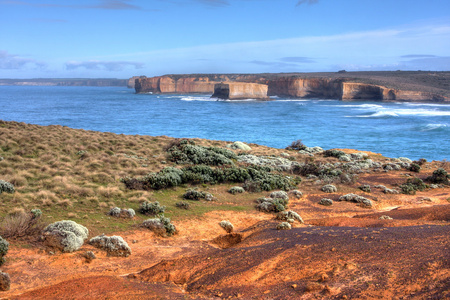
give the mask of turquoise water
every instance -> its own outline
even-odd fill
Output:
[[[334,100],[301,100],[277,98],[272,101],[217,101],[204,95],[163,95],[135,94],[133,89],[114,87],[38,87],[0,86],[0,119],[44,125],[56,124],[81,129],[118,133],[146,135],[165,135],[175,137],[196,137],[216,140],[241,141],[281,148],[288,146],[292,141],[300,139],[308,146],[320,146],[326,149],[333,148],[350,148],[376,152],[391,157],[405,156],[412,159],[425,158],[429,160],[450,159],[450,105],[401,103],[387,103],[363,101],[353,102],[345,102]]]

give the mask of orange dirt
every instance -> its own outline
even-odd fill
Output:
[[[304,182],[304,198],[290,201],[290,207],[303,217],[305,224],[294,223],[292,230],[275,230],[278,221],[272,215],[259,212],[245,213],[215,211],[198,218],[176,223],[180,234],[169,238],[158,237],[144,228],[115,233],[125,238],[132,250],[132,256],[125,258],[107,257],[105,252],[86,244],[78,252],[66,254],[49,254],[38,242],[34,248],[20,247],[14,242],[6,257],[8,262],[1,268],[11,276],[11,290],[0,293],[0,298],[15,299],[224,299],[232,298],[247,299],[445,299],[450,297],[450,207],[448,203],[450,188],[431,189],[412,195],[386,195],[376,188],[370,193],[357,193],[373,200],[374,209],[359,208],[355,203],[336,202],[328,208],[317,203],[323,196],[335,200],[352,187],[341,186],[336,194],[320,193]],[[357,185],[362,183],[379,184],[383,176],[392,179],[385,184],[392,189],[390,183],[398,181],[400,173],[361,175]],[[222,220],[229,220],[235,227],[234,235],[227,235],[217,224]],[[89,263],[82,255],[87,251],[93,251],[97,257]],[[382,215],[391,216],[393,220],[379,220]]]

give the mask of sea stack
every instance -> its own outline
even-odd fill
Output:
[[[214,98],[234,100],[247,99],[269,100],[267,95],[268,91],[268,85],[262,84],[242,82],[223,82],[214,85],[214,94],[210,97]]]

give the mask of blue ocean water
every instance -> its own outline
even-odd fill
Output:
[[[363,101],[353,102],[344,102],[336,100],[301,100],[277,98],[272,101],[218,101],[205,95],[163,95],[135,94],[134,90],[120,87],[58,87],[36,86],[0,86],[0,119],[43,125],[55,124],[95,131],[158,136],[163,135],[175,137],[196,137],[217,140],[240,141],[265,145],[282,149],[294,141],[300,139],[308,146],[320,146],[326,149],[335,148],[349,148],[377,152],[389,157],[408,157],[412,159],[425,158],[429,160],[450,159],[450,105],[438,104],[403,103],[387,103]]]

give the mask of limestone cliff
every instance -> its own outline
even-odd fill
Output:
[[[268,86],[264,84],[253,83],[239,82],[226,82],[224,83],[219,83],[215,84],[214,91],[212,98],[228,99],[232,100],[245,99],[258,99],[267,100],[268,98],[267,91],[268,93]]]
[[[198,93],[211,94],[215,93],[215,85],[224,82],[228,85],[228,92],[225,86],[218,86],[222,91],[217,91],[219,95],[228,94],[231,98],[263,98],[267,95],[284,97],[350,100],[401,101],[422,101],[450,103],[450,92],[447,84],[450,77],[450,72],[443,72],[443,74],[425,74],[411,72],[405,75],[406,72],[381,72],[382,74],[375,72],[370,73],[366,72],[346,73],[313,73],[291,74],[218,74],[168,75],[149,78],[141,77],[135,79],[135,85],[136,93]],[[422,84],[424,79],[434,80],[434,84]],[[253,83],[256,85],[229,85],[233,83]],[[267,87],[267,94],[260,88],[261,84]],[[398,85],[403,88],[391,88]]]

